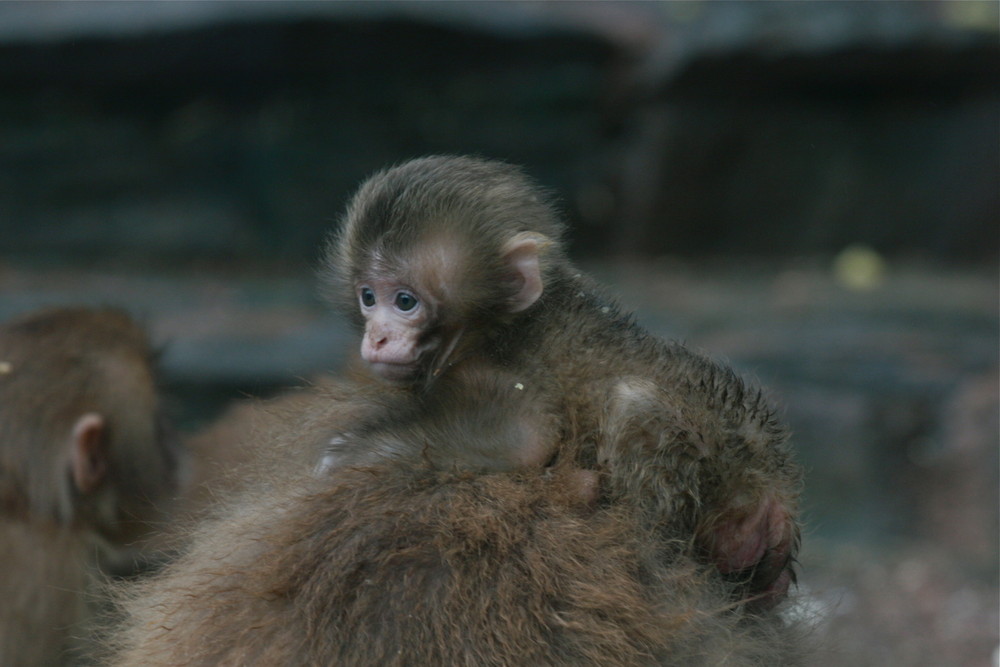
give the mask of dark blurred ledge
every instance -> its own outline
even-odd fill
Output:
[[[1000,53],[995,2],[689,2],[665,3],[237,2],[0,3],[0,229],[7,254],[77,263],[278,260],[312,258],[347,195],[372,169],[429,152],[477,153],[520,163],[559,195],[572,222],[574,250],[579,256],[830,255],[853,243],[866,243],[887,256],[996,263],[1000,214]]]

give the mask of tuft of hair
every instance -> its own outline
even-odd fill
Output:
[[[403,282],[418,283],[448,304],[455,317],[472,318],[477,309],[499,307],[506,297],[502,290],[509,267],[504,263],[503,246],[522,233],[538,235],[541,249],[541,270],[544,277],[563,257],[561,238],[565,229],[547,191],[531,180],[520,168],[500,161],[458,156],[431,156],[412,160],[376,173],[364,183],[350,201],[338,229],[331,236],[326,251],[322,275],[328,298],[358,318],[355,291],[358,284],[374,275],[391,276]]]

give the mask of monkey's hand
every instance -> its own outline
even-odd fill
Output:
[[[798,530],[790,511],[776,496],[765,496],[760,503],[742,506],[726,511],[708,526],[698,531],[699,539],[709,558],[724,576],[745,586],[747,604],[755,609],[770,609],[785,598],[791,583],[795,581],[793,565],[798,543]]]

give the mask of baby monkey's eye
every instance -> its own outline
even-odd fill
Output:
[[[399,310],[404,312],[409,311],[416,307],[418,303],[418,299],[412,294],[405,292],[400,292],[396,294],[395,301],[395,305]]]
[[[367,287],[362,287],[360,290],[360,298],[361,304],[365,307],[371,307],[375,305],[376,301],[375,295],[372,289]]]

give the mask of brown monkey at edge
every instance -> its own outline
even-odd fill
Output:
[[[32,312],[0,325],[0,566],[0,665],[50,665],[74,663],[87,651],[81,643],[93,615],[97,580],[110,572],[119,573],[132,567],[133,551],[128,547],[164,518],[162,505],[177,489],[181,452],[165,434],[155,383],[153,355],[145,332],[124,313],[113,309],[59,308]]]
[[[536,438],[511,455],[515,462],[541,465],[559,458],[570,458],[576,467],[604,471],[604,500],[631,504],[650,526],[659,526],[669,539],[695,536],[695,552],[741,585],[738,592],[765,608],[783,598],[793,577],[791,565],[797,546],[797,500],[801,474],[787,450],[787,435],[757,389],[749,388],[730,370],[643,330],[593,283],[570,264],[561,245],[562,226],[545,193],[511,165],[463,157],[431,157],[412,161],[376,174],[360,187],[328,252],[327,271],[332,293],[364,331],[360,354],[375,375],[409,393],[417,414],[441,392],[462,392],[467,374],[495,371],[512,384],[547,396],[559,419],[556,438]],[[350,433],[334,438],[322,462],[327,469],[353,462]],[[357,429],[369,428],[360,418]]]

